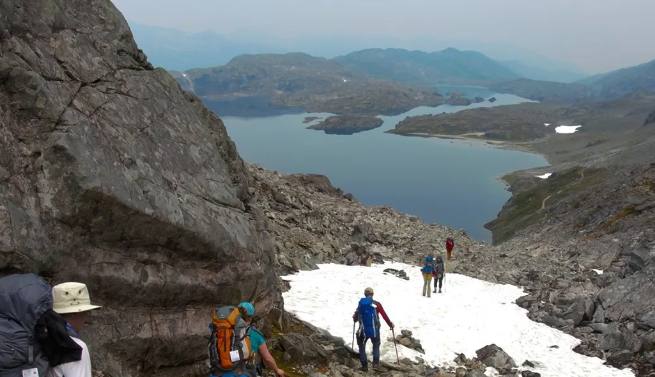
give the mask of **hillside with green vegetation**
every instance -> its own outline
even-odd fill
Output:
[[[501,243],[510,239],[518,231],[547,218],[548,214],[545,208],[556,203],[565,198],[601,182],[612,173],[606,169],[592,169],[577,167],[553,175],[534,187],[516,193],[505,205],[497,218],[484,225],[493,232],[493,243]],[[503,179],[512,180],[504,177]]]
[[[185,90],[191,90],[204,99],[225,99],[262,96],[270,98],[270,105],[280,107],[297,107],[314,112],[330,112],[338,114],[356,113],[363,114],[392,114],[401,113],[417,106],[436,106],[444,103],[444,98],[434,90],[423,90],[411,88],[394,82],[372,78],[363,73],[356,72],[334,61],[301,53],[244,55],[236,57],[224,66],[191,70],[184,72],[172,72],[175,78]]]
[[[449,48],[441,51],[429,53],[421,51],[410,51],[403,49],[366,49],[335,58],[334,61],[354,70],[378,78],[416,85],[455,84],[484,84],[496,81],[513,79],[521,77],[502,64],[478,52],[472,51],[461,51],[453,48]]]

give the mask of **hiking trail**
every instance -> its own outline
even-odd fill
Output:
[[[568,187],[564,187],[556,193],[554,194],[552,194],[543,199],[541,209],[544,209],[546,204],[546,201],[553,196],[559,194],[567,188]],[[584,167],[581,171],[581,175],[580,178],[572,185],[575,185],[581,182],[584,178],[585,177],[584,172]]]

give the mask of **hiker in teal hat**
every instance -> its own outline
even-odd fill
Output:
[[[265,365],[276,373],[280,377],[284,377],[284,371],[278,368],[275,361],[267,348],[266,341],[262,333],[254,327],[252,325],[252,319],[255,314],[255,307],[249,302],[243,302],[238,305],[239,312],[248,327],[247,335],[250,340],[252,352],[256,355],[260,355],[262,360]],[[256,357],[254,357],[251,359],[254,364]],[[261,374],[258,370],[258,374],[261,375]]]

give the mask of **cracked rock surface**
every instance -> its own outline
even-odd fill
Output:
[[[106,307],[94,314],[93,323],[83,332],[94,356],[94,367],[118,377],[160,369],[158,375],[182,375],[205,363],[208,313],[217,305],[252,300],[261,314],[282,301],[275,278],[273,241],[263,229],[263,219],[248,191],[249,175],[220,119],[208,111],[193,94],[182,92],[174,79],[164,69],[154,69],[135,42],[124,18],[109,0],[20,0],[0,2],[0,275],[16,272],[34,272],[51,279],[52,284],[73,280],[87,283],[93,300]]]

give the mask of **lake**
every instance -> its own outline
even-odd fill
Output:
[[[388,205],[400,211],[419,216],[427,223],[440,223],[458,230],[464,228],[473,239],[491,243],[491,232],[484,228],[483,224],[495,218],[502,207],[511,195],[497,178],[509,172],[548,165],[547,161],[539,155],[499,149],[483,142],[475,141],[401,136],[383,133],[408,116],[459,111],[463,109],[512,104],[529,101],[517,96],[493,93],[483,87],[436,87],[443,93],[449,90],[464,92],[469,96],[494,97],[498,100],[493,103],[487,101],[466,107],[445,105],[434,108],[420,107],[397,116],[380,116],[385,121],[381,128],[352,135],[328,135],[321,131],[307,130],[303,121],[306,116],[326,117],[332,114],[299,113],[271,116],[247,117],[226,116],[222,118],[232,139],[236,144],[239,153],[245,161],[258,164],[267,169],[287,173],[314,173],[326,175],[333,185],[354,196],[364,205]]]

